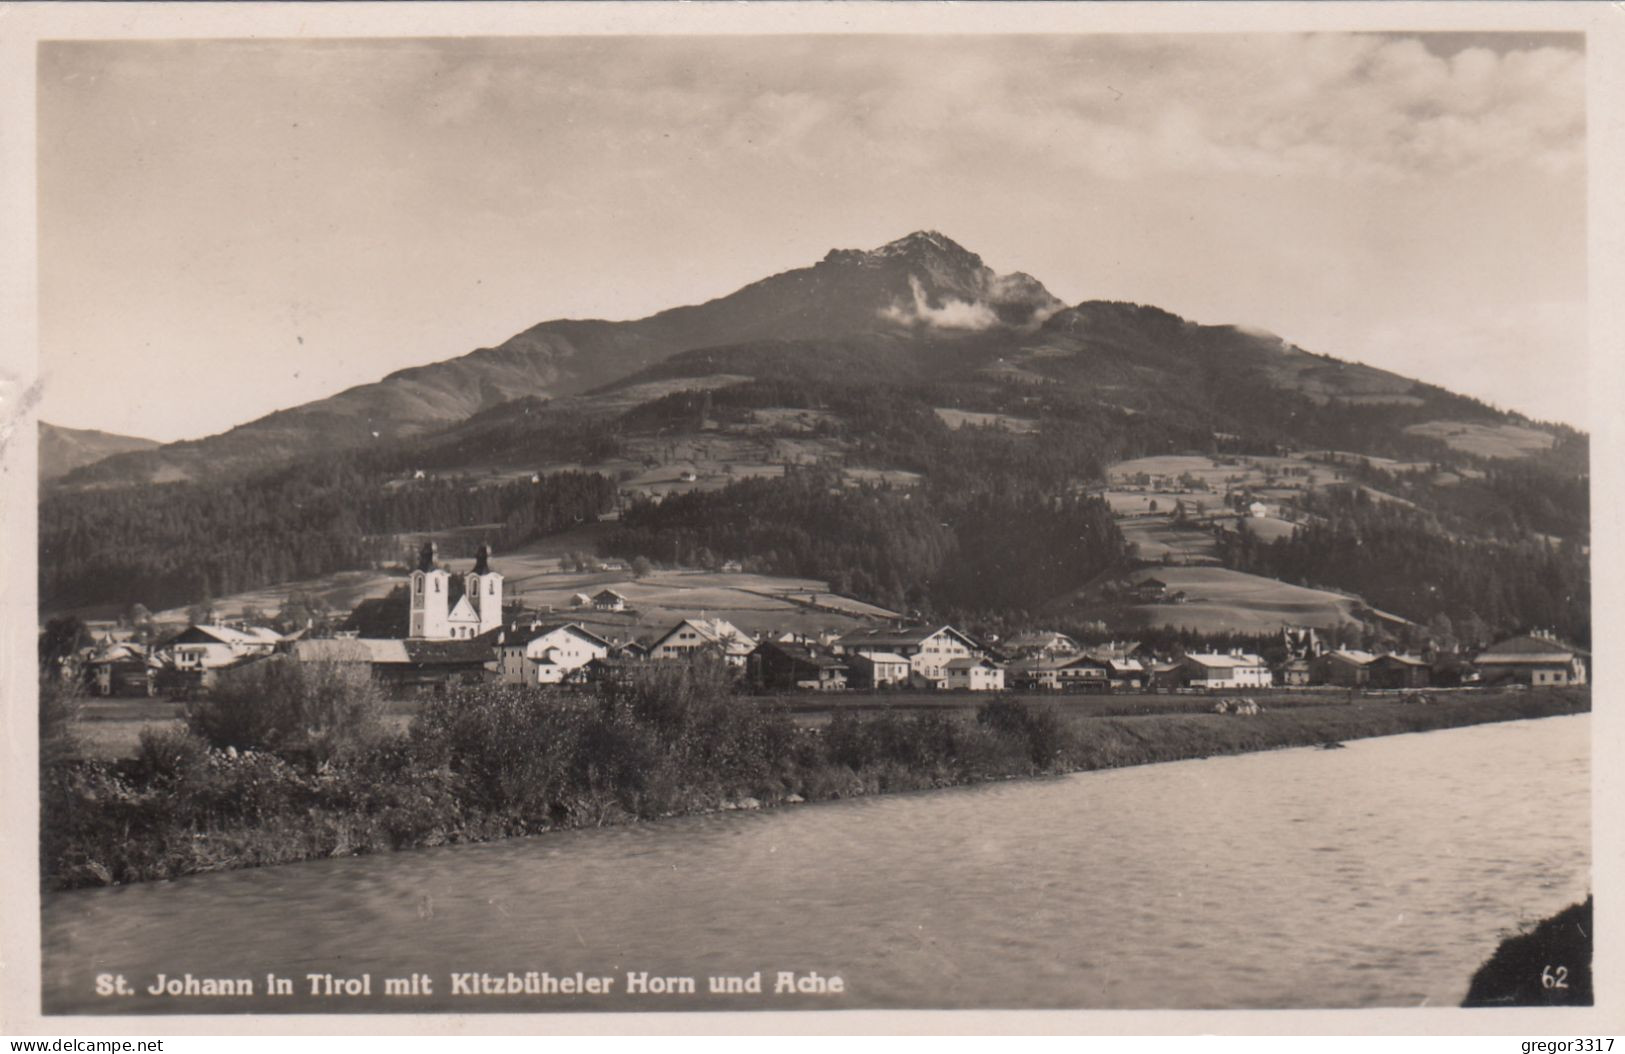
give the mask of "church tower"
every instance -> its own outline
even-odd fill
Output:
[[[435,565],[436,550],[433,542],[426,542],[420,551],[418,569],[412,573],[410,581],[410,606],[409,637],[419,639],[449,639],[448,606],[450,575]]]
[[[501,625],[503,601],[503,576],[489,567],[490,549],[483,543],[478,549],[473,570],[465,576],[465,593],[479,618],[479,627],[477,632],[482,634]]]

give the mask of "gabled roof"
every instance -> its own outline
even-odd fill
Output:
[[[1322,658],[1328,660],[1335,659],[1357,665],[1365,665],[1376,660],[1376,656],[1361,650],[1350,649],[1341,649],[1325,653]]]
[[[416,664],[485,664],[493,659],[493,636],[488,633],[475,638],[460,640],[425,640],[409,639],[401,642],[404,646],[408,662]]]
[[[898,628],[879,628],[853,631],[837,639],[837,643],[844,647],[917,647],[926,640],[944,632],[951,633],[972,648],[981,648],[980,644],[966,634],[949,625],[932,626],[927,625]]]
[[[1232,669],[1240,667],[1261,667],[1266,665],[1259,656],[1249,654],[1235,655],[1211,653],[1187,653],[1184,658],[1206,668],[1221,669]]]
[[[1389,653],[1375,658],[1373,662],[1380,662],[1400,664],[1408,666],[1421,667],[1428,667],[1429,663],[1417,656],[1395,653]]]
[[[455,605],[448,614],[448,621],[460,621],[479,622],[479,616],[470,603],[468,597],[464,595],[458,599]]]
[[[1589,653],[1580,648],[1568,645],[1553,638],[1530,634],[1503,640],[1483,650],[1473,661],[1479,664],[1498,664],[1524,662],[1569,662],[1575,655],[1589,657]]]
[[[566,631],[593,644],[607,648],[611,646],[609,642],[587,630],[578,623],[573,622],[551,623],[507,631],[503,638],[503,647],[526,646],[533,641],[553,634],[560,631]]]
[[[878,651],[865,654],[860,653],[854,654],[849,657],[853,661],[863,660],[873,664],[898,664],[906,666],[912,665],[909,659],[896,653]]]
[[[944,665],[947,670],[966,670],[981,667],[996,669],[1000,668],[997,664],[985,658],[969,657],[960,657],[951,660]]]
[[[273,645],[283,639],[275,631],[260,627],[252,627],[247,631],[216,625],[203,625],[193,624],[164,642],[164,646],[180,643],[205,643],[211,641],[232,646],[258,646]]]
[[[723,619],[690,618],[682,620],[659,638],[654,647],[658,648],[685,626],[692,628],[706,641],[721,645],[729,652],[744,653],[754,649],[754,645],[735,625]]]
[[[776,641],[767,641],[757,646],[756,650],[771,650],[776,651],[798,662],[824,669],[848,669],[848,664],[841,657],[797,643]]]
[[[605,588],[594,594],[591,599],[595,601],[602,598],[607,599],[617,599],[624,602],[628,599],[625,595],[611,588]]]

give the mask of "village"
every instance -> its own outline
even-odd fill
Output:
[[[143,644],[132,628],[109,622],[86,624],[91,638],[63,662],[63,674],[98,696],[201,697],[222,672],[266,660],[362,667],[395,696],[439,691],[450,685],[475,684],[582,687],[628,677],[645,664],[692,662],[707,655],[726,664],[742,693],[873,693],[880,702],[908,694],[1016,692],[1065,694],[1254,692],[1272,689],[1395,692],[1517,685],[1536,687],[1579,686],[1588,683],[1589,653],[1538,629],[1473,650],[1367,651],[1337,646],[1313,627],[1281,627],[1272,660],[1241,649],[1215,652],[1150,649],[1133,640],[1085,645],[1061,632],[1041,630],[985,641],[958,627],[896,619],[818,629],[743,631],[727,619],[699,611],[642,640],[605,629],[604,619],[635,613],[629,596],[611,586],[570,597],[570,611],[532,611],[504,602],[504,577],[483,545],[468,571],[458,576],[437,562],[434,546],[426,542],[407,581],[406,636],[382,638],[341,630],[317,637],[305,629],[284,632],[247,622],[198,621]]]

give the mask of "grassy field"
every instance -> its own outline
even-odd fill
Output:
[[[1510,424],[1489,425],[1475,422],[1445,421],[1431,421],[1409,426],[1404,430],[1409,433],[1440,439],[1453,449],[1483,457],[1517,459],[1549,449],[1555,444],[1555,437],[1547,432]]]

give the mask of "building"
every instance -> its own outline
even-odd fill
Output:
[[[1308,686],[1312,681],[1312,662],[1307,658],[1297,656],[1277,666],[1274,672],[1274,681],[1277,686],[1298,687]]]
[[[1005,667],[1006,683],[1010,688],[1024,690],[1045,690],[1052,691],[1061,689],[1060,670],[1074,660],[1066,657],[1030,657],[1014,660]]]
[[[162,665],[183,672],[191,672],[222,668],[249,658],[257,658],[272,654],[284,638],[272,630],[261,627],[237,629],[216,625],[198,625],[194,624],[154,648],[155,655]]]
[[[1063,684],[1082,690],[1140,691],[1146,687],[1146,670],[1138,660],[1120,655],[1089,654],[1076,659],[1062,667],[1059,673]]]
[[[1253,501],[1247,507],[1247,512],[1250,518],[1264,518],[1268,516],[1270,511],[1267,505],[1261,502]]]
[[[934,628],[927,626],[861,630],[844,635],[835,641],[835,650],[841,655],[872,654],[896,655],[907,659],[910,665],[910,681],[921,686],[937,687],[946,684],[945,665],[954,659],[984,657],[987,649],[964,633],[946,625]]]
[[[1002,691],[1005,685],[1004,670],[996,663],[984,657],[963,657],[950,660],[943,665],[944,685],[948,690],[981,691]]]
[[[1269,687],[1272,682],[1272,674],[1264,660],[1256,655],[1238,652],[1225,654],[1211,653],[1191,653],[1184,656],[1181,662],[1183,679],[1189,687],[1207,690],[1224,690]]]
[[[650,647],[649,658],[656,660],[688,660],[705,651],[713,651],[725,659],[730,666],[743,668],[755,645],[739,629],[723,619],[683,619]]]
[[[504,630],[496,647],[498,680],[503,684],[549,685],[585,681],[587,664],[594,660],[607,658],[612,647],[609,643],[576,623],[533,624]]]
[[[1372,688],[1391,689],[1413,689],[1429,687],[1431,681],[1430,663],[1417,656],[1398,654],[1385,654],[1374,659],[1369,665],[1368,682]]]
[[[1064,634],[1054,631],[1034,631],[1013,637],[1002,643],[1002,647],[1011,655],[1025,657],[1035,657],[1047,659],[1076,656],[1083,650],[1076,640]]]
[[[86,665],[91,688],[100,696],[149,696],[154,694],[155,670],[150,664],[146,651],[141,645],[133,643],[115,643],[100,650],[89,659]]]
[[[1564,644],[1548,633],[1537,632],[1500,641],[1481,652],[1472,661],[1486,683],[1509,680],[1533,686],[1584,685],[1588,682],[1588,652],[1573,646]]]
[[[1312,660],[1311,683],[1351,688],[1363,687],[1370,681],[1370,665],[1375,659],[1374,655],[1360,650],[1340,649],[1324,653]]]
[[[628,598],[614,589],[606,588],[591,597],[591,605],[596,611],[611,612],[624,612],[628,606]]]
[[[435,545],[429,541],[420,549],[419,566],[410,576],[408,639],[429,640],[470,640],[497,629],[502,623],[503,576],[489,567],[489,547],[482,545],[478,550],[474,566],[458,583],[462,593],[453,601],[453,580],[450,573],[436,565]]]
[[[874,651],[848,654],[844,656],[849,666],[849,684],[855,688],[882,689],[908,686],[911,670],[909,659],[894,653]]]
[[[428,688],[441,689],[447,685],[480,683],[490,679],[496,666],[494,647],[498,630],[472,639],[431,640],[358,638],[302,640],[292,645],[289,655],[293,661],[367,664],[375,680],[392,688]]]
[[[760,688],[772,690],[809,690],[824,691],[845,690],[849,677],[849,663],[825,649],[803,643],[771,640],[762,642],[747,657],[752,682]]]
[[[588,607],[592,605],[592,598],[585,593],[577,592],[570,598],[570,607],[577,608]]]

